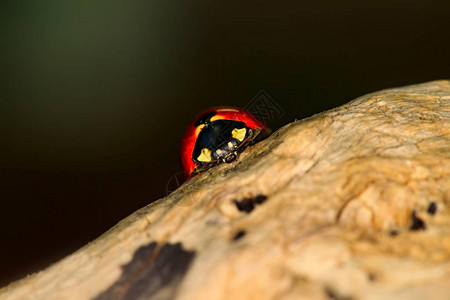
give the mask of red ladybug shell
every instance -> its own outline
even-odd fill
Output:
[[[266,125],[244,109],[232,107],[227,107],[216,107],[204,111],[195,118],[189,125],[184,135],[181,145],[181,160],[184,171],[185,177],[189,178],[194,171],[197,165],[193,159],[193,153],[196,142],[199,135],[205,125],[201,124],[195,124],[202,118],[206,116],[211,123],[217,120],[230,120],[242,122],[248,127],[254,129],[258,129],[262,132],[268,129]],[[211,118],[207,117],[209,113],[213,116]]]

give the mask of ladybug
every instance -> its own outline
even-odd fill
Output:
[[[181,145],[181,159],[186,179],[211,167],[224,162],[229,163],[235,160],[240,152],[251,144],[267,136],[270,132],[268,127],[249,112],[241,108],[229,107],[217,107],[206,110],[197,116],[188,127],[184,135]]]

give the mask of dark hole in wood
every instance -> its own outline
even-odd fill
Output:
[[[238,210],[243,212],[250,213],[255,207],[257,205],[261,204],[267,200],[267,196],[263,195],[258,195],[253,198],[245,198],[241,200],[234,200],[235,203]]]
[[[245,236],[246,232],[245,230],[239,230],[238,233],[237,231],[233,237],[234,242],[235,241],[240,239]]]
[[[247,213],[250,213],[254,208],[253,202],[252,204],[251,202],[239,201],[235,200],[234,203],[235,201],[236,206],[239,211],[243,211]]]
[[[372,282],[376,281],[377,279],[377,275],[374,273],[369,273],[368,276],[368,280]]]
[[[398,234],[399,236],[399,231],[395,229],[393,229],[389,231],[389,235],[393,237],[397,236]]]
[[[339,295],[335,290],[329,287],[325,287],[324,291],[327,296],[329,299],[338,300],[352,300],[352,297],[348,296]]]
[[[410,231],[426,230],[426,225],[424,221],[417,216],[416,211],[413,211],[411,215],[411,224],[409,228]]]
[[[437,206],[435,202],[430,202],[428,207],[427,209],[427,213],[431,215],[434,215],[435,214],[437,210]]]
[[[266,201],[267,197],[268,196],[263,195],[259,195],[254,198],[254,201],[256,204],[260,204]]]

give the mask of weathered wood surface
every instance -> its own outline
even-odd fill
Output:
[[[380,91],[359,98],[343,106],[285,126],[260,143],[242,153],[236,162],[216,167],[191,179],[168,197],[157,201],[131,215],[93,242],[47,269],[10,285],[0,290],[1,299],[295,299],[450,299],[450,81],[436,81],[428,83]]]

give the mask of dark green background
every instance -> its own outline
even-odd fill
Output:
[[[180,170],[178,156],[179,141],[186,126],[195,115],[207,107],[221,105],[246,106],[262,88],[285,110],[284,116],[271,121],[271,126],[277,128],[295,119],[300,119],[344,103],[363,94],[385,88],[450,77],[450,1],[334,1],[247,2],[238,4],[227,1],[59,1],[2,1],[0,16],[1,39],[0,146],[0,286],[46,266],[94,239],[130,213],[163,196],[169,179]]]

